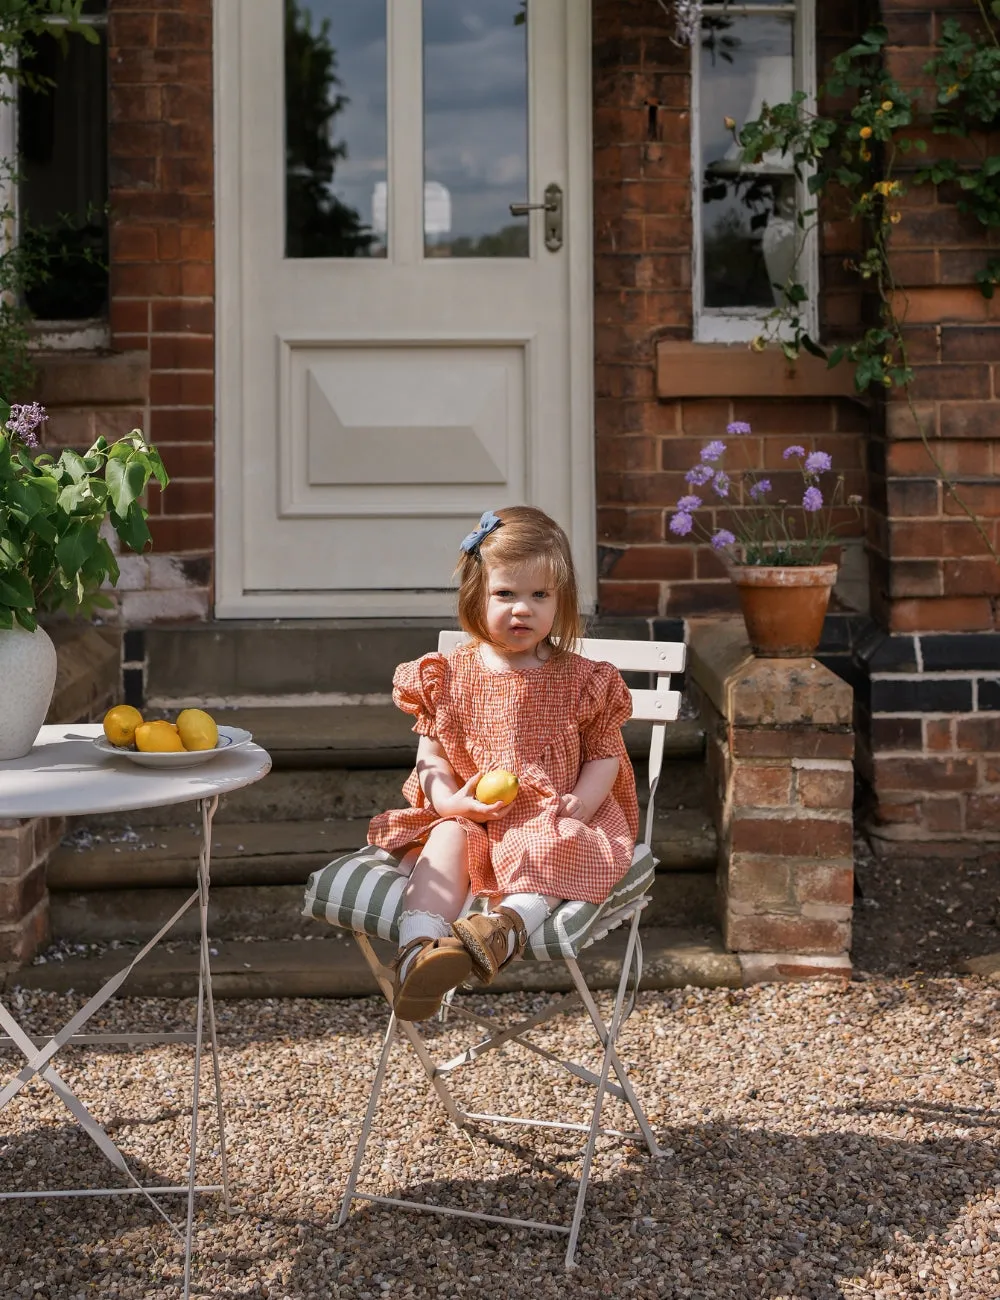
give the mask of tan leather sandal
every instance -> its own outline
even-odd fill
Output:
[[[471,959],[474,974],[485,984],[491,983],[500,969],[523,953],[527,940],[527,935],[522,918],[513,910],[501,907],[488,914],[473,914],[458,920],[452,924],[453,934],[463,943]],[[513,931],[515,938],[514,948],[508,958],[508,936]]]
[[[472,958],[460,941],[453,937],[435,938],[420,937],[409,942],[397,954],[392,964],[394,972],[393,1010],[398,1020],[417,1021],[427,1019],[434,1015],[440,1007],[443,995],[471,976]],[[400,970],[409,955],[418,949],[420,950],[410,963],[404,978],[400,981]]]

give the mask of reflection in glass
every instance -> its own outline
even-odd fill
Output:
[[[387,223],[385,213],[386,157],[386,6],[384,0],[285,0],[286,256],[293,258],[385,256]],[[375,213],[379,191],[382,197],[380,212]]]
[[[527,200],[528,153],[527,6],[510,0],[479,0],[472,6],[465,0],[423,0],[425,185],[424,200],[425,252],[427,256],[522,257],[529,255],[529,220],[511,217],[508,204]]]
[[[740,149],[723,123],[728,115],[739,125],[759,115],[764,100],[771,104],[790,100],[794,87],[792,15],[777,14],[738,15],[732,12],[705,16],[700,60],[702,184],[702,226],[704,306],[710,309],[769,309],[783,301],[782,288],[793,273],[798,239],[795,184],[787,158],[774,153],[749,166],[739,164]]]

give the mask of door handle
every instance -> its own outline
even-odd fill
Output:
[[[544,203],[510,203],[509,209],[512,216],[527,216],[534,210],[544,211],[544,235],[546,248],[554,253],[563,247],[563,192],[559,184],[551,183],[544,190]]]

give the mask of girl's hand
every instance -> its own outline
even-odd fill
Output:
[[[558,815],[571,817],[584,822],[589,822],[587,810],[582,802],[575,794],[570,793],[560,796]]]
[[[434,803],[435,810],[443,817],[463,817],[478,823],[483,823],[500,819],[508,813],[513,805],[498,801],[492,804],[484,804],[476,799],[473,793],[484,773],[476,772],[456,793],[446,796],[439,796]]]

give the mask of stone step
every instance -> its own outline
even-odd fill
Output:
[[[145,660],[145,698],[155,704],[171,704],[272,703],[278,695],[342,703],[354,697],[389,694],[395,666],[436,649],[439,629],[456,625],[443,618],[361,619],[336,620],[238,620],[178,626],[155,626],[133,635],[127,649],[131,661]],[[588,620],[588,636],[646,640],[683,641],[684,627],[682,621],[619,617]]]
[[[275,770],[327,768],[353,769],[413,767],[419,737],[412,730],[412,719],[390,703],[330,706],[304,703],[250,707],[220,707],[210,710],[217,723],[249,729],[257,743],[270,753]],[[697,719],[679,719],[666,729],[664,759],[701,759],[704,751],[704,735]],[[634,764],[647,762],[652,723],[631,720],[624,727],[625,742]],[[158,710],[145,708],[145,717],[152,718]]]
[[[192,890],[177,887],[89,891],[62,891],[50,895],[50,919],[52,939],[70,944],[144,941],[152,937],[167,918],[181,906]],[[294,883],[259,885],[212,885],[210,932],[217,938],[292,939],[327,929],[325,924],[302,916],[304,878]],[[716,919],[715,872],[658,872],[654,883],[653,900],[642,917],[646,924],[713,925]],[[193,907],[177,924],[172,934],[178,938],[196,938],[199,925],[198,910]]]
[[[330,936],[312,940],[225,941],[212,942],[213,991],[217,998],[352,997],[375,993],[375,982],[356,944],[345,932],[331,931]],[[663,989],[683,987],[741,987],[743,982],[739,957],[724,950],[719,933],[706,927],[649,927],[642,931],[643,959],[642,989]],[[44,960],[0,978],[0,989],[7,993],[19,987],[90,996],[127,962],[131,949],[127,946],[95,953],[70,955],[51,949]],[[198,949],[190,942],[158,946],[142,961],[122,987],[124,997],[193,997],[197,990]],[[572,987],[569,975],[562,962],[518,961],[489,987],[490,993],[516,990],[563,991]],[[626,938],[623,928],[581,954],[580,965],[592,989],[611,989],[617,985]],[[387,945],[378,945],[383,961],[392,955]]]
[[[253,823],[310,821],[322,818],[369,818],[386,809],[405,806],[401,791],[412,767],[364,769],[319,768],[273,770],[261,781],[221,797],[215,824],[249,822]],[[706,802],[706,774],[702,761],[673,759],[664,762],[656,797],[657,811],[702,809]],[[183,826],[192,822],[196,814],[195,804],[185,804],[73,819],[73,827],[85,825],[99,830],[120,827]],[[640,807],[645,807],[644,768],[636,767]]]
[[[52,894],[194,887],[201,840],[200,827],[193,822],[176,826],[99,828],[90,823],[77,827],[51,857],[46,874]],[[339,853],[347,852],[366,843],[367,819],[340,819],[321,821],[312,820],[251,823],[217,823],[213,829],[212,882],[219,887],[302,884],[310,872],[321,867]],[[653,849],[663,871],[694,871],[715,869],[716,833],[698,809],[665,810],[654,821]]]

